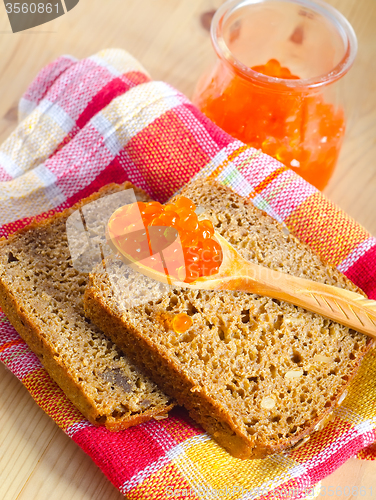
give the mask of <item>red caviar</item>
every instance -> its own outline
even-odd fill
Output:
[[[325,102],[321,89],[313,91],[305,89],[289,88],[282,82],[262,85],[253,83],[234,73],[229,81],[225,69],[221,69],[213,76],[209,85],[194,97],[194,101],[204,113],[225,131],[245,143],[262,150],[294,170],[311,183],[320,189],[325,187],[334,169],[345,132],[345,121],[343,109]],[[274,59],[270,59],[266,64],[252,67],[253,70],[268,76],[289,80],[301,79]]]
[[[176,333],[185,333],[193,324],[193,322],[192,318],[185,313],[180,313],[176,315],[175,315],[173,319],[172,324],[173,328]]]
[[[174,204],[163,205],[157,202],[144,203],[140,202],[125,206],[117,210],[111,217],[108,224],[109,237],[118,249],[123,249],[124,254],[138,260],[148,259],[148,266],[159,271],[164,272],[182,281],[189,283],[203,276],[209,276],[217,273],[222,262],[222,251],[218,242],[213,239],[214,229],[211,221],[207,220],[200,221],[195,212],[196,207],[194,203],[184,196],[180,196]],[[174,245],[178,235],[180,239],[181,247]],[[162,255],[163,261],[157,258],[159,251]],[[183,253],[184,263],[181,257],[181,249]]]

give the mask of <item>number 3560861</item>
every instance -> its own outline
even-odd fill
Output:
[[[31,4],[23,3],[6,3],[6,10],[8,14],[14,13],[15,14],[22,13],[26,14],[27,13],[32,13],[30,14],[37,13],[46,13],[51,14],[54,10],[57,14],[59,11],[59,5],[58,3],[54,5],[51,3],[29,3]]]

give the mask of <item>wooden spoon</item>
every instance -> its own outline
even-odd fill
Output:
[[[148,267],[124,254],[121,248],[115,247],[125,258],[127,264],[153,279],[170,285],[194,289],[219,290],[233,290],[248,292],[286,301],[319,314],[371,337],[376,338],[376,301],[369,300],[360,294],[336,287],[297,277],[270,269],[266,267],[245,260],[225,238],[215,232],[215,238],[222,248],[223,260],[217,274],[205,277],[201,277],[190,283],[182,282],[169,275],[154,270]]]

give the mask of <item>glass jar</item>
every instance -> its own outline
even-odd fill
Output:
[[[221,6],[212,20],[211,31],[212,42],[218,58],[214,67],[200,79],[192,101],[215,123],[234,137],[274,157],[297,172],[308,181],[320,189],[325,187],[335,167],[345,131],[345,115],[341,96],[339,80],[345,75],[353,63],[357,49],[357,40],[351,25],[337,10],[323,2],[313,2],[306,0],[230,0]]]

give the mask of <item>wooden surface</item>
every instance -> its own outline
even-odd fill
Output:
[[[16,108],[18,100],[30,81],[43,66],[61,54],[71,54],[81,59],[107,47],[119,47],[127,49],[146,67],[154,79],[165,80],[190,96],[198,78],[213,58],[208,32],[203,26],[201,15],[218,7],[222,0],[81,0],[79,4],[67,14],[45,25],[17,34],[12,34],[3,3],[0,3],[0,141],[4,140],[16,125]],[[43,412],[33,401],[24,386],[0,364],[0,500],[7,500],[113,500],[123,498],[91,461]],[[326,191],[327,195],[375,235],[376,228],[376,0],[330,0],[351,22],[358,36],[359,48],[356,62],[348,77],[346,86],[348,103],[355,113],[352,119],[336,172]],[[376,499],[376,462],[363,462],[352,459],[322,482],[328,488],[326,495],[346,500],[359,498],[365,500]],[[366,494],[349,495],[344,486],[366,486]],[[329,487],[333,487],[334,495],[330,495]]]

